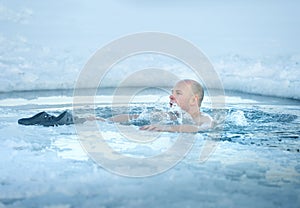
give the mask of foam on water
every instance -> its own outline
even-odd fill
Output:
[[[229,118],[227,118],[228,121],[233,123],[234,125],[241,126],[245,126],[249,125],[243,111],[239,110],[238,110],[234,112],[232,112],[230,113]]]

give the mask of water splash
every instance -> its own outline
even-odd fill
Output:
[[[235,111],[229,112],[229,117],[228,115],[227,121],[231,122],[232,125],[241,126],[248,126],[249,124],[246,117],[245,116],[244,112],[241,110],[237,110]]]

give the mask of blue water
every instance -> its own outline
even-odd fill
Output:
[[[221,141],[238,142],[236,143],[247,145],[266,146],[268,147],[279,148],[283,150],[290,151],[299,152],[300,150],[299,142],[300,132],[298,128],[300,120],[299,115],[299,101],[290,100],[294,107],[283,107],[280,105],[270,106],[245,106],[241,108],[236,106],[231,107],[214,112],[216,120],[218,115],[219,114],[224,113],[228,116],[226,120],[215,127],[216,130],[221,124],[224,132],[220,138]],[[142,106],[136,106],[129,108],[125,107],[121,107],[114,109],[110,107],[98,107],[95,112],[98,117],[108,118],[114,115],[130,113],[128,114],[140,114],[147,111],[150,115],[151,112],[161,110],[162,106],[153,103],[151,107],[144,107],[150,104],[142,104]],[[122,123],[125,125],[130,125],[141,126],[156,123],[148,118],[144,119],[134,119],[128,122]],[[203,107],[202,111],[211,115],[212,110]],[[178,121],[170,121],[169,124],[178,124]],[[288,109],[289,113],[282,113],[281,110],[285,110]],[[162,116],[159,120],[163,120]]]
[[[300,117],[299,101],[295,100],[266,97],[227,92],[225,108],[214,111],[210,109],[208,101],[203,103],[203,111],[218,119],[218,123],[215,129],[192,134],[184,134],[184,138],[188,139],[195,138],[191,149],[178,164],[160,173],[145,177],[127,177],[114,173],[108,168],[98,163],[87,155],[81,146],[74,125],[54,127],[28,126],[17,125],[17,118],[30,116],[37,112],[44,110],[55,115],[66,109],[72,109],[72,97],[62,91],[51,91],[46,97],[33,95],[41,92],[27,92],[27,96],[31,95],[32,99],[21,99],[11,94],[2,95],[0,109],[2,116],[0,120],[0,156],[5,159],[0,159],[0,206],[5,207],[102,207],[163,207],[169,206],[176,207],[285,207],[297,207],[300,201],[299,197],[300,177],[299,129]],[[163,153],[169,147],[173,145],[173,141],[178,137],[179,133],[163,133],[157,141],[144,144],[129,142],[127,137],[122,136],[113,124],[105,122],[97,122],[108,144],[123,154],[136,158],[147,157]],[[129,111],[140,112],[151,109],[162,109],[165,103],[141,102],[134,103],[129,107],[120,105],[112,111],[105,99],[111,96],[103,94],[95,110],[98,116],[108,117],[113,113],[120,113]],[[205,161],[200,161],[200,156],[207,141],[214,141],[216,147]],[[132,127],[136,130],[141,123],[126,123],[124,127]],[[136,164],[120,163],[119,166],[137,168]],[[139,164],[139,166],[147,168],[147,164]],[[128,133],[133,130],[128,128]]]

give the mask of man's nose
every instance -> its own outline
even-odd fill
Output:
[[[172,94],[171,96],[170,94],[169,99],[173,101],[174,99],[175,101],[175,98]]]

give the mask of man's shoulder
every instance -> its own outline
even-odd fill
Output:
[[[209,114],[201,112],[200,119],[200,121],[198,125],[200,126],[204,126],[202,125],[212,127],[213,125],[214,120],[213,119]]]

